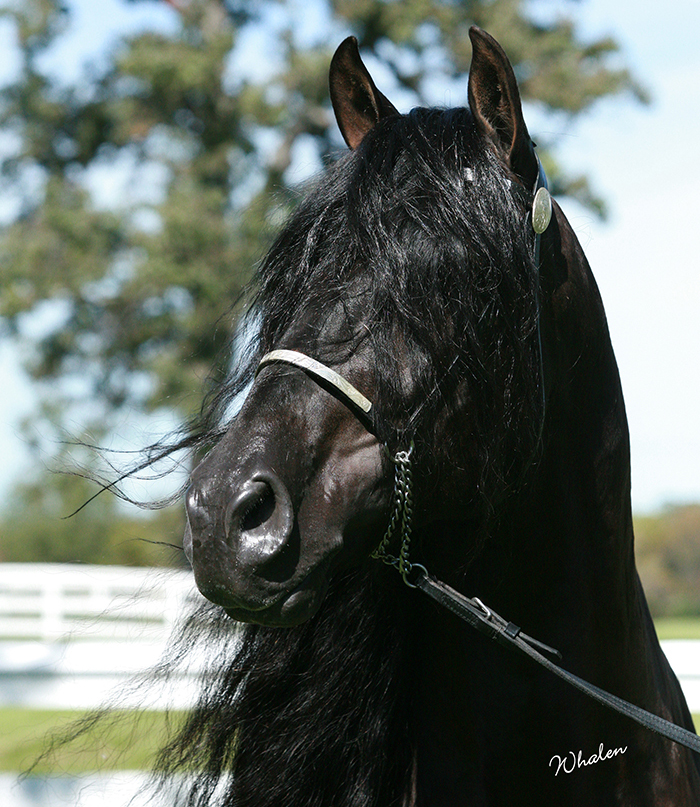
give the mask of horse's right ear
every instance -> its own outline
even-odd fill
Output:
[[[523,116],[520,95],[513,69],[505,53],[499,43],[487,33],[473,25],[469,32],[473,50],[468,86],[469,105],[477,127],[494,146],[508,167],[530,187],[535,183],[539,170],[537,159]]]
[[[361,59],[356,38],[351,36],[344,40],[338,48],[331,62],[329,80],[331,101],[340,130],[348,146],[352,149],[356,149],[369,131],[375,127],[379,121],[386,117],[399,114],[391,102],[379,91]]]

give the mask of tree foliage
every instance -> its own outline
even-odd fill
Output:
[[[179,507],[159,511],[148,516],[125,512],[114,497],[101,496],[88,507],[78,509],[93,492],[92,486],[84,480],[64,474],[45,474],[40,480],[19,484],[9,504],[0,515],[0,562],[100,563],[133,566],[183,566],[185,562],[180,546],[185,516]],[[72,510],[80,510],[70,518],[66,517]]]
[[[637,565],[653,617],[670,617],[700,615],[700,522],[700,505],[687,504],[668,507],[659,513],[636,518],[635,525]]]
[[[3,189],[20,200],[20,215],[3,231],[0,243],[0,312],[7,327],[14,328],[44,300],[61,300],[66,317],[36,344],[30,368],[37,378],[59,379],[75,373],[92,381],[91,395],[103,402],[108,412],[126,403],[150,407],[165,400],[186,409],[197,404],[189,395],[216,364],[234,323],[223,317],[265,245],[270,227],[296,198],[287,173],[300,146],[324,160],[340,145],[329,112],[325,75],[332,48],[344,33],[355,32],[367,53],[382,61],[399,87],[410,92],[416,103],[431,102],[429,82],[438,74],[446,81],[466,75],[470,58],[468,26],[475,22],[495,33],[514,60],[525,98],[573,117],[603,96],[627,90],[640,93],[627,71],[608,67],[606,59],[618,49],[611,39],[581,44],[571,22],[561,18],[545,26],[529,20],[524,3],[513,0],[485,2],[338,0],[325,4],[334,26],[304,39],[296,31],[292,3],[206,0],[172,3],[175,33],[148,31],[124,39],[100,76],[86,72],[80,82],[66,86],[42,73],[41,58],[70,22],[70,12],[57,0],[29,0],[4,11],[15,23],[23,62],[19,75],[0,95],[0,126],[16,136],[17,150],[2,162]],[[104,208],[89,193],[91,174],[110,167],[130,173],[128,192]],[[277,63],[247,70],[241,60],[257,56],[243,40],[254,28],[276,30]],[[562,193],[579,186],[554,169]],[[134,374],[143,374],[150,384],[133,384]],[[26,191],[30,172],[40,187]]]
[[[515,0],[312,0],[308,4],[287,0],[149,0],[169,9],[170,28],[153,27],[123,38],[100,67],[86,67],[79,79],[68,83],[45,69],[46,57],[71,24],[71,6],[59,0],[14,0],[0,12],[13,23],[21,59],[16,78],[0,91],[0,130],[10,146],[0,164],[0,193],[17,211],[0,231],[0,332],[24,339],[28,371],[42,384],[45,415],[58,424],[76,418],[75,407],[90,401],[88,414],[97,435],[108,433],[125,411],[148,412],[164,404],[182,420],[198,408],[203,378],[227,373],[226,350],[235,332],[235,317],[229,313],[276,226],[297,200],[299,175],[318,168],[343,146],[330,113],[326,71],[334,48],[346,34],[355,33],[369,62],[381,72],[380,83],[401,107],[444,103],[446,87],[460,87],[450,95],[453,105],[466,103],[464,80],[471,58],[467,27],[476,22],[499,38],[513,60],[525,100],[546,114],[572,119],[603,97],[628,91],[641,99],[644,94],[626,69],[615,67],[618,45],[609,37],[584,43],[566,15],[537,22],[531,12],[549,8],[546,2]],[[556,143],[535,133],[556,193],[572,195],[600,212],[603,206],[582,177],[569,177],[555,159]],[[54,321],[28,334],[49,304]],[[121,193],[105,194],[104,185],[121,176]]]

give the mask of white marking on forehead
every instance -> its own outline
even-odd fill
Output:
[[[465,175],[466,181],[471,182],[475,181],[474,180],[474,173],[472,168],[468,167],[465,170]]]

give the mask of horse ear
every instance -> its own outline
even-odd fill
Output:
[[[357,39],[351,36],[344,40],[338,48],[331,62],[329,80],[331,101],[340,130],[348,146],[352,149],[356,149],[369,131],[375,127],[379,121],[386,117],[399,114],[391,102],[378,90],[360,57]]]
[[[473,50],[468,86],[469,105],[478,129],[492,142],[503,157],[508,167],[530,187],[535,184],[539,169],[534,150],[523,116],[520,95],[512,66],[500,44],[486,32],[473,25],[469,32]]]

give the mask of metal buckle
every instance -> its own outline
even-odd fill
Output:
[[[473,597],[472,602],[476,604],[483,612],[487,619],[491,619],[493,615],[491,610],[477,597]]]
[[[423,576],[427,577],[428,573],[427,569],[421,564],[410,564],[410,567],[403,576],[404,583],[410,588],[418,588],[417,584],[414,583],[409,580],[409,575],[412,575],[416,569]],[[414,576],[414,579],[417,579],[417,576]]]

